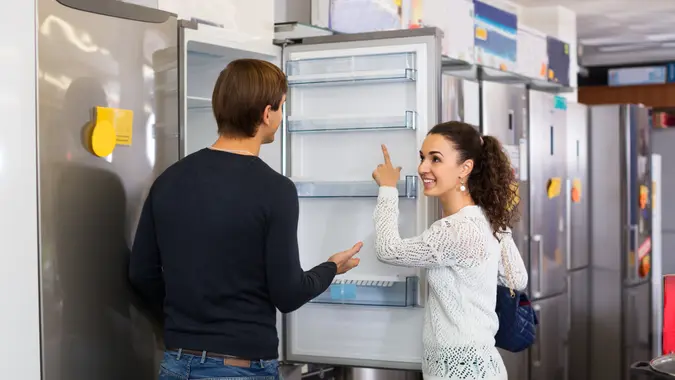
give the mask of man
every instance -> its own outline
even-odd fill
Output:
[[[261,144],[272,142],[280,123],[287,90],[287,80],[282,71],[269,62],[251,59],[232,61],[221,73],[215,85],[212,101],[219,137],[212,146],[190,155],[168,168],[153,184],[143,208],[132,250],[129,273],[132,284],[142,298],[157,309],[163,309],[166,352],[160,370],[160,379],[217,378],[278,378],[278,341],[276,327],[276,308],[285,313],[292,312],[327,289],[336,274],[344,273],[358,265],[359,259],[352,257],[360,250],[362,243],[330,257],[327,261],[306,272],[300,266],[297,241],[299,208],[296,188],[290,180],[271,169],[258,156]]]

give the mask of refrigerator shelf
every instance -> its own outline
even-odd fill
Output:
[[[385,130],[416,130],[416,112],[412,111],[406,111],[403,115],[399,116],[385,115],[355,115],[318,118],[300,117],[288,116],[288,131],[292,133],[323,132],[345,132],[362,131]]]
[[[383,278],[373,277],[371,279],[365,278],[359,279],[344,279],[336,278],[328,289],[310,302],[316,303],[329,304],[353,305],[376,306],[411,307],[418,305],[416,293],[419,281],[419,277],[408,277],[401,279],[395,277],[382,279]]]
[[[397,72],[400,76],[408,70],[415,71],[416,67],[416,54],[411,52],[404,52],[402,53],[392,53],[359,55],[320,57],[312,57],[289,60],[286,64],[286,71],[289,78],[303,76],[331,77],[332,76],[359,76],[374,73]]]
[[[299,198],[334,198],[341,197],[345,198],[364,197],[378,197],[379,186],[373,181],[338,182],[334,181],[310,181],[294,180],[296,186]],[[400,198],[415,199],[418,194],[418,177],[410,175],[403,180],[398,182],[397,187]]]
[[[312,74],[302,75],[294,75],[288,76],[288,82],[290,86],[307,85],[322,85],[354,83],[385,82],[411,82],[416,80],[416,70],[407,68],[403,70],[399,69],[389,70],[377,70],[357,72]]]

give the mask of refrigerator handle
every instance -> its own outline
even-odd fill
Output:
[[[628,244],[629,250],[633,251],[633,255],[632,259],[634,267],[629,276],[629,280],[638,281],[639,279],[639,256],[638,252],[639,242],[639,230],[637,225],[630,225],[628,229],[629,229],[628,240],[629,240]],[[631,236],[633,241],[631,246]]]
[[[565,203],[566,217],[565,224],[566,232],[565,230],[566,253],[566,266],[568,271],[572,269],[572,233],[571,235],[572,217],[571,187],[571,182],[570,178],[566,178],[566,192]]]
[[[533,351],[532,365],[538,368],[541,364],[541,336],[540,334],[542,330],[541,327],[542,323],[544,323],[541,317],[541,306],[537,304],[533,305],[533,309],[537,318],[539,322],[536,327],[535,347]]]
[[[537,279],[537,286],[536,291],[533,291],[533,297],[537,297],[541,296],[543,279],[544,266],[543,262],[544,258],[543,251],[543,238],[541,234],[536,234],[532,236],[532,241],[538,244],[537,257],[538,274]]]
[[[515,122],[515,112],[513,109],[509,109],[508,114],[508,125],[509,131],[512,135],[512,141],[517,141],[516,137]]]

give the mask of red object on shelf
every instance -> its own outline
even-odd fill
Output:
[[[675,353],[675,275],[665,275],[663,278],[663,323],[662,354],[666,354]]]

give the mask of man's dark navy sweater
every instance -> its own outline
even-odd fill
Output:
[[[132,249],[129,272],[132,284],[141,297],[152,306],[163,307],[165,342],[167,348],[201,350],[253,360],[278,358],[278,337],[276,329],[276,308],[285,314],[295,310],[327,289],[336,274],[335,263],[325,262],[306,272],[300,266],[297,239],[299,208],[296,188],[289,179],[276,172],[258,158],[209,149],[203,149],[183,159],[166,170],[154,183],[143,208]]]

